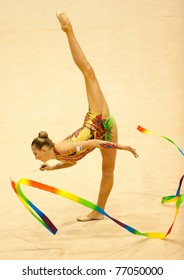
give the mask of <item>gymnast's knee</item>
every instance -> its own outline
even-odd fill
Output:
[[[95,78],[95,73],[91,65],[89,64],[88,64],[84,66],[84,68],[83,72],[86,79],[91,79]]]

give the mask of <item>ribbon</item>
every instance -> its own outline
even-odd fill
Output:
[[[167,196],[162,198],[162,203],[175,202],[176,200],[176,210],[174,218],[174,220],[168,231],[168,235],[170,233],[172,229],[177,216],[179,211],[179,208],[181,204],[184,200],[184,194],[180,194],[181,187],[184,177],[184,175],[183,175],[180,180],[178,188],[175,195],[173,195]]]
[[[73,201],[83,205],[104,215],[123,228],[133,234],[142,236],[150,238],[155,238],[164,239],[171,231],[173,227],[175,221],[178,214],[179,208],[181,204],[184,200],[184,194],[180,195],[180,191],[184,176],[184,174],[180,180],[178,189],[177,190],[176,195],[167,196],[162,198],[162,203],[173,202],[171,201],[176,201],[176,210],[173,222],[166,233],[158,232],[147,232],[143,233],[124,223],[112,217],[101,208],[93,203],[87,200],[76,195],[58,188],[44,184],[31,180],[24,178],[20,179],[17,183],[11,180],[11,184],[15,192],[21,201],[34,217],[45,227],[53,234],[56,234],[57,230],[55,226],[46,215],[33,204],[23,193],[21,189],[21,185],[29,186],[49,192],[56,194]]]
[[[174,141],[169,138],[165,136],[158,135],[157,133],[151,131],[144,128],[139,125],[137,128],[137,130],[141,132],[142,133],[147,134],[151,134],[159,136],[165,139],[175,145],[182,155],[184,156],[184,153],[178,146]]]

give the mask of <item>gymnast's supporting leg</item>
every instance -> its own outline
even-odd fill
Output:
[[[91,66],[87,60],[74,34],[72,26],[66,14],[57,12],[57,17],[61,25],[62,30],[66,33],[72,56],[75,63],[81,71],[84,77],[86,85],[86,89],[89,106],[91,110],[102,114],[103,119],[108,119],[110,116],[109,108],[101,90],[98,82],[94,72]],[[116,150],[105,150],[101,150],[102,158],[102,176],[99,194],[97,205],[104,209],[113,185],[113,180],[114,176],[113,173],[115,165],[116,155]],[[97,212],[93,211],[86,216],[77,218],[80,221],[84,221],[104,219],[102,215]],[[117,127],[115,121],[112,130],[112,141],[117,143]]]
[[[110,193],[113,186],[114,178],[114,172],[116,157],[117,150],[109,150],[103,149],[101,150],[102,158],[102,176],[99,193],[97,204],[97,205],[103,209],[105,209],[105,206]],[[78,217],[77,219],[82,222],[93,220],[100,220],[104,218],[104,216],[95,211],[92,211],[92,212],[85,216]],[[117,142],[118,138],[117,134],[117,127],[115,123],[114,126],[112,130],[112,140],[113,142]]]

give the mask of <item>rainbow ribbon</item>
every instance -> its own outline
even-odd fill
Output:
[[[93,203],[87,200],[76,195],[58,188],[53,187],[48,185],[24,178],[20,179],[17,183],[11,180],[11,184],[15,192],[21,201],[34,217],[45,227],[53,234],[56,234],[57,230],[55,226],[46,215],[33,204],[23,193],[21,189],[21,185],[30,186],[36,188],[56,194],[73,201],[83,205],[94,210],[107,217],[120,226],[131,233],[137,235],[139,235],[150,238],[155,238],[164,239],[171,231],[173,227],[175,221],[178,214],[179,208],[181,204],[184,200],[184,194],[180,195],[181,186],[184,178],[184,174],[180,180],[176,195],[164,197],[163,196],[162,203],[173,202],[171,201],[176,201],[176,210],[173,222],[166,233],[158,232],[148,232],[144,233],[139,231],[128,225],[112,217],[108,214],[101,208]]]
[[[141,132],[141,133],[148,134],[156,135],[161,137],[165,139],[175,145],[182,155],[184,156],[184,153],[178,146],[174,141],[169,138],[165,136],[158,135],[157,133],[151,131],[144,128],[139,125],[137,128],[137,130]]]

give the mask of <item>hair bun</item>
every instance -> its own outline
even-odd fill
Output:
[[[47,132],[43,131],[41,131],[40,133],[39,131],[38,137],[41,138],[47,139],[48,137],[48,136]]]

